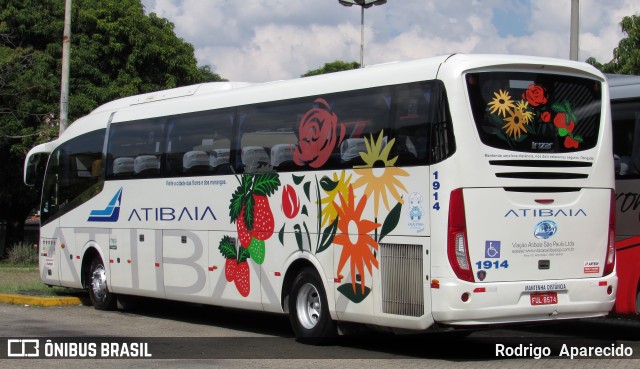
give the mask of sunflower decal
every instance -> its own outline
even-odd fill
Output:
[[[388,193],[399,203],[403,202],[399,191],[408,192],[398,177],[405,177],[409,175],[405,170],[393,166],[397,160],[397,156],[393,158],[389,158],[390,152],[395,142],[395,139],[390,140],[388,144],[383,147],[383,132],[381,131],[376,141],[371,135],[370,139],[365,139],[366,153],[359,153],[366,165],[354,166],[355,173],[361,176],[354,184],[354,188],[365,187],[365,195],[369,197],[373,197],[374,205],[374,214],[378,215],[380,198],[387,210],[390,210]],[[383,164],[378,167],[377,163]]]

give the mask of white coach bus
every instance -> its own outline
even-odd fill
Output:
[[[118,295],[135,295],[289,314],[295,334],[300,338],[332,336],[340,322],[362,323],[402,332],[441,328],[601,316],[612,310],[616,288],[614,230],[615,201],[608,86],[604,76],[587,64],[535,57],[457,54],[416,61],[389,64],[295,80],[260,84],[210,83],[130,97],[107,103],[71,125],[58,140],[32,148],[26,159],[25,183],[42,179],[40,271],[44,284],[87,289],[96,308],[111,309]]]

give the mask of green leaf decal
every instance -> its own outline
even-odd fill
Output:
[[[351,283],[345,283],[337,288],[340,293],[341,293],[350,300],[355,303],[359,303],[363,301],[367,297],[372,290],[368,287],[365,286],[364,294],[359,285],[356,285],[356,291],[354,292],[353,288]]]
[[[219,250],[224,257],[228,259],[236,259],[237,254],[234,246],[229,236],[223,236],[223,237],[219,244]]]
[[[564,137],[568,135],[569,133],[569,131],[565,128],[559,128],[558,130],[558,134],[560,137]]]
[[[294,182],[296,185],[300,185],[304,179],[304,176],[300,176],[292,175],[292,178]]]
[[[514,140],[519,143],[527,139],[528,136],[526,134],[522,134],[516,139]]]
[[[308,216],[308,211],[306,205],[303,205],[301,212],[301,214]]]
[[[278,237],[280,242],[284,247],[284,234],[285,226],[284,224],[278,233]]]
[[[245,261],[250,257],[250,254],[247,248],[239,247],[239,250],[237,258],[238,263]]]
[[[319,253],[324,251],[332,244],[336,234],[338,221],[338,218],[336,218],[333,223],[323,230],[321,241],[315,253]]]
[[[320,181],[320,185],[322,189],[326,192],[330,192],[334,190],[337,186],[339,182],[331,180],[330,178],[325,176]]]
[[[256,175],[255,180],[253,186],[253,193],[257,195],[268,196],[272,195],[276,191],[280,185],[279,175],[276,173],[265,173]]]
[[[302,240],[302,231],[300,225],[296,224],[295,226],[294,224],[294,231],[297,244],[300,251],[304,252]]]
[[[400,218],[402,205],[399,201],[390,212],[383,223],[380,235],[378,242],[379,242],[387,235],[396,228]]]
[[[552,106],[552,110],[556,112],[562,113],[566,113],[566,112],[564,104],[558,103],[554,103]]]
[[[254,207],[255,201],[253,196],[247,196],[244,203],[245,209],[244,215],[247,228],[249,231],[253,230],[254,216]]]
[[[310,188],[311,182],[305,182],[303,186],[305,194],[308,200],[311,201],[310,196]]]
[[[310,234],[308,228],[306,224],[307,223],[303,221],[303,225],[305,229],[307,237],[308,245],[309,243],[309,250],[311,253],[311,243]]]
[[[482,128],[485,133],[492,134],[496,134],[501,131],[498,128],[490,126],[485,126],[487,125],[483,126],[482,127]]]

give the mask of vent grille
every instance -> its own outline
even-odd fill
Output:
[[[547,179],[552,180],[575,179],[581,179],[588,178],[588,174],[578,173],[570,173],[548,172],[506,172],[502,173],[495,173],[496,177],[501,178],[526,179]]]
[[[424,314],[423,262],[421,245],[397,244],[380,244],[382,291],[382,311],[385,313],[408,316],[418,317]]]

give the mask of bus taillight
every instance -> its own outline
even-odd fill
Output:
[[[463,194],[462,189],[454,189],[450,196],[448,227],[448,256],[450,264],[457,277],[466,281],[473,282],[474,280],[469,258],[467,237],[466,234],[466,223]]]
[[[607,252],[606,256],[604,269],[603,276],[607,276],[613,272],[615,264],[615,243],[616,239],[615,232],[616,206],[616,202],[615,191],[613,190],[611,191],[610,212],[608,238]]]

